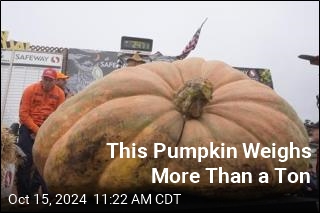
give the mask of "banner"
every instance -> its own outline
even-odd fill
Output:
[[[44,67],[50,67],[60,69],[62,64],[63,59],[63,55],[61,54],[44,53],[28,52],[24,52],[16,51],[14,57],[14,64],[12,65],[19,66],[25,66]]]
[[[118,52],[102,51],[89,50],[79,49],[69,49],[68,54],[68,58],[66,74],[70,77],[67,82],[67,87],[71,93],[76,94],[87,86],[92,82],[103,77],[117,68]]]
[[[268,69],[258,68],[254,68],[236,67],[232,67],[236,69],[237,69],[245,74],[252,79],[264,84],[268,86],[273,89],[273,83],[270,70]]]
[[[1,50],[1,65],[10,65],[10,63],[12,59],[12,57],[13,51],[7,50]]]

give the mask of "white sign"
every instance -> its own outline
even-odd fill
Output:
[[[5,63],[10,64],[11,59],[12,55],[13,52],[11,51],[1,50],[1,63]]]
[[[31,84],[40,81],[43,70],[44,69],[40,67],[24,66],[17,66],[12,68],[12,72],[9,86],[5,92],[7,96],[5,100],[5,105],[2,109],[3,116],[2,117],[2,122],[9,126],[15,122],[19,122],[19,112],[20,100],[23,92],[26,87]]]
[[[63,56],[62,54],[39,53],[31,52],[17,52],[19,51],[15,52],[14,61],[14,65],[32,65],[32,66],[36,65],[40,65],[54,67],[58,67],[62,66]]]

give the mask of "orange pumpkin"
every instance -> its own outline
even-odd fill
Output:
[[[303,125],[293,108],[273,90],[266,86],[249,78],[239,71],[220,61],[206,61],[200,58],[191,58],[171,63],[163,62],[148,63],[140,66],[120,69],[95,82],[75,96],[69,99],[51,115],[41,127],[36,138],[33,151],[35,163],[47,182],[50,191],[57,193],[75,193],[91,195],[97,193],[118,193],[143,192],[148,190],[163,191],[177,191],[212,197],[252,197],[292,192],[298,189],[301,185],[289,183],[284,177],[283,183],[279,183],[278,174],[273,168],[287,168],[283,175],[293,171],[298,172],[307,171],[308,159],[302,158],[290,158],[284,163],[279,162],[279,158],[264,158],[260,155],[256,158],[246,158],[243,153],[242,143],[260,143],[262,147],[271,147],[274,142],[276,147],[288,147],[290,142],[300,149],[307,146],[308,137]],[[168,147],[208,147],[211,141],[216,146],[233,147],[237,148],[237,158],[204,158],[200,164],[195,158],[186,158],[170,159],[167,152],[161,153],[158,159],[153,157],[153,146],[155,142],[164,144]],[[200,176],[199,183],[191,183],[188,178],[185,183],[152,183],[152,168],[157,168],[160,174],[165,167],[170,172],[198,172]],[[222,167],[224,172],[251,172],[253,176],[253,183],[218,183],[218,173],[214,172],[212,184],[209,179],[209,172],[204,168],[217,168]],[[105,144],[123,142],[124,146],[137,150],[140,146],[147,149],[147,157],[129,156],[119,157],[119,145],[114,148],[115,158],[111,158],[111,147]],[[258,183],[259,172],[267,172],[269,176],[269,183]]]

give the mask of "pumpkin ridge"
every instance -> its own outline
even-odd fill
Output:
[[[145,72],[149,73],[151,75],[156,77],[158,79],[156,80],[162,81],[162,84],[160,83],[163,87],[163,88],[172,92],[172,93],[174,92],[174,88],[163,78],[157,73],[152,70],[144,69],[141,68],[141,70],[143,70]]]
[[[162,81],[166,82],[173,91],[176,91],[183,83],[181,76],[181,74],[178,69],[178,68],[173,65],[173,63],[161,62],[153,62],[151,63],[146,64],[142,67],[145,69],[149,69],[149,72],[151,72],[159,76],[162,80]]]
[[[236,125],[243,130],[252,136],[254,136],[252,137],[258,141],[260,141],[258,137],[257,138],[256,134],[252,134],[252,132],[251,132],[246,128],[242,126],[242,125],[238,123],[233,120],[227,118],[221,115],[214,113],[214,115],[220,117],[222,119],[226,120],[228,122],[232,123]],[[220,138],[219,140],[212,135],[212,137],[218,141],[222,140]],[[224,141],[224,143],[231,143],[228,141]],[[205,123],[207,122],[203,121],[201,121]],[[245,143],[246,143],[246,141],[242,142]],[[207,114],[211,114],[211,115],[213,114],[209,113]],[[213,132],[211,131],[210,131],[211,133]],[[209,127],[208,129],[210,130]]]
[[[183,122],[181,131],[180,132],[178,140],[175,146],[178,147],[180,143],[184,132],[186,121],[185,117],[184,119],[183,117]]]
[[[259,100],[259,99],[256,98],[258,97],[241,97],[241,99],[237,99],[237,97],[232,100],[231,98],[228,100],[214,100],[204,107],[207,107],[205,108],[211,107],[215,105],[233,102],[259,102],[259,105],[265,105],[270,103],[271,104],[274,102],[266,99],[263,99],[263,98]]]
[[[245,99],[243,100],[235,100],[225,101],[221,103],[219,103],[209,104],[205,106],[204,111],[206,113],[219,115],[215,112],[211,112],[210,110],[216,106],[227,104],[229,105],[229,104],[233,105],[233,103],[238,102],[244,102],[247,104],[252,104],[262,108],[269,109],[271,112],[272,110],[272,115],[274,115],[276,114],[284,116],[287,120],[291,121],[295,125],[297,132],[300,128],[301,129],[296,122],[296,120],[293,120],[292,117],[298,116],[295,114],[288,114],[287,111],[289,110],[284,111],[271,107],[275,104],[271,105],[266,105],[265,103],[261,103],[262,101],[261,102],[252,100]],[[288,104],[283,100],[281,102],[286,104],[282,107],[286,109],[291,109],[288,111],[292,111],[292,109],[289,104]],[[266,101],[266,103],[275,103],[271,101],[270,102]],[[222,117],[224,116],[218,115]]]
[[[172,113],[170,112],[175,111],[174,107],[173,109],[169,109],[168,111],[161,114],[158,115],[160,116],[154,117],[154,118],[153,122],[148,124],[142,128],[140,132],[136,132],[138,133],[130,136],[132,137],[128,137],[127,140],[130,141],[136,141],[136,138],[140,136],[140,134],[143,134],[143,131],[151,125],[153,125],[159,121],[161,117],[165,116],[167,114]],[[182,129],[181,130],[179,135],[180,135],[176,143],[176,145],[177,147],[181,139],[181,135],[182,135],[185,123],[185,120],[183,119]],[[117,155],[115,155],[115,159],[120,159],[119,154]],[[136,145],[140,143],[137,140]],[[132,144],[129,142],[125,143],[128,144]],[[174,138],[170,138],[172,139],[173,142],[174,140]]]
[[[119,101],[119,100],[133,97],[135,98],[135,97],[137,98],[141,96],[141,97],[143,96],[147,96],[160,98],[165,100],[171,103],[172,103],[172,99],[168,97],[162,95],[150,93],[140,93],[140,94],[124,96],[120,96],[116,97],[113,98],[108,100],[108,102]],[[98,105],[97,104],[94,108],[90,108],[92,109],[86,112],[87,113],[88,113],[92,110],[93,110],[98,107],[105,104],[106,103],[102,103]]]
[[[259,141],[261,144],[262,142],[265,147],[266,145],[272,143],[267,141],[265,143],[264,140],[260,140],[259,136],[257,136],[255,132],[249,131],[249,127],[251,126],[244,127],[244,124],[242,123],[237,122],[232,118],[226,114],[225,114],[222,112],[221,114],[216,112],[217,111],[213,112],[207,111],[205,113],[217,115],[217,116],[221,117],[221,118],[236,124],[238,126],[242,128],[256,138],[259,139],[259,140],[256,141]],[[262,105],[257,104],[252,102],[251,104],[259,106],[259,107],[267,109],[268,111],[272,111],[270,114],[277,117],[282,117],[284,118],[289,122],[293,124],[294,124],[295,130],[297,133],[302,128],[299,128],[299,127],[294,120],[293,120],[286,114],[282,112],[280,112],[268,106]],[[293,141],[296,143],[297,145],[297,141]],[[246,104],[249,104],[247,101]],[[216,107],[218,105],[217,103]],[[223,104],[218,104],[221,105]],[[265,116],[268,117],[270,116]],[[290,142],[289,140],[288,142]],[[299,144],[300,146],[300,143]]]
[[[231,67],[225,63],[220,61],[212,61],[203,68],[207,70],[207,73],[206,78],[210,80],[215,82],[214,89],[217,90],[222,87],[229,84],[237,82],[243,80],[251,80],[251,79],[240,71]],[[218,79],[214,76],[219,76],[219,79]]]
[[[159,75],[160,74],[155,72],[151,69],[152,70],[145,69],[147,68],[140,67],[141,70],[144,70],[144,72],[147,72],[155,76],[160,80],[162,81],[165,89],[170,89],[172,92],[172,94],[175,90],[176,89],[172,87],[169,82],[166,81],[163,77]]]
[[[167,146],[175,146],[175,142],[177,141],[177,135],[174,126],[179,127],[179,132],[182,129],[180,124],[182,124],[183,120],[179,112],[170,109],[165,113],[161,113],[160,116],[147,126],[146,126],[133,137],[128,138],[124,143],[126,144],[126,147],[132,147],[132,143],[135,143],[135,147],[145,147],[149,150],[148,155],[144,158],[133,158],[127,159],[127,157],[121,158],[119,152],[115,156],[112,162],[104,168],[104,175],[100,178],[99,183],[108,189],[109,185],[114,183],[118,184],[119,181],[118,178],[125,180],[125,184],[129,182],[133,184],[130,188],[136,190],[137,184],[143,185],[144,191],[149,189],[155,184],[150,184],[149,176],[149,172],[146,173],[146,168],[153,167],[165,167],[164,163],[168,160],[165,154],[161,153],[158,158],[153,158],[151,154],[150,150],[153,150],[153,144],[157,138],[157,142],[167,143]],[[163,124],[166,123],[172,119],[173,114],[176,118],[180,118],[180,121],[176,119],[172,127],[164,127]],[[167,133],[163,134],[163,128],[169,132],[174,133],[174,135],[168,134]],[[109,173],[115,168],[119,168],[115,174]],[[126,188],[128,186],[121,185],[122,188]],[[156,163],[160,161],[160,164]],[[121,168],[120,170],[119,165]]]
[[[184,79],[182,72],[183,72],[179,66],[174,67],[177,68],[180,78],[181,82],[181,85],[183,85],[188,81]]]
[[[224,87],[230,86],[230,85],[238,83],[242,81],[254,81],[250,79],[236,79],[238,80],[234,80],[226,83],[214,88],[214,91],[217,92],[222,89],[224,89]]]

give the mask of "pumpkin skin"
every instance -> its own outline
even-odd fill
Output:
[[[206,61],[200,58],[190,58],[172,63],[162,62],[147,63],[136,67],[129,67],[118,70],[93,83],[87,88],[65,102],[46,120],[39,130],[33,149],[34,162],[47,183],[49,190],[54,193],[74,193],[92,195],[98,193],[110,194],[117,193],[136,193],[150,190],[159,191],[176,191],[216,198],[251,198],[293,192],[300,188],[301,184],[290,183],[284,178],[281,184],[278,180],[278,174],[273,168],[287,168],[283,176],[290,172],[303,172],[307,170],[308,158],[290,158],[284,163],[279,162],[279,158],[264,158],[260,155],[256,158],[244,158],[242,143],[260,143],[262,147],[272,147],[272,142],[278,147],[288,147],[290,142],[300,149],[308,146],[308,137],[302,122],[290,105],[270,88],[249,78],[239,71],[220,61]],[[200,163],[194,158],[170,159],[166,151],[157,158],[153,158],[153,146],[155,142],[162,143],[169,147],[209,147],[209,143],[213,142],[215,146],[237,147],[237,158],[206,158]],[[160,174],[165,167],[171,172],[199,172],[201,181],[195,184],[186,179],[186,183],[152,183],[151,168],[157,168]],[[180,106],[186,106],[181,92],[188,81],[198,79],[208,85],[200,88],[207,91],[200,94],[199,104],[184,108],[190,109],[200,106],[200,110],[188,112]],[[214,173],[213,184],[209,180],[209,172],[204,168],[217,168],[222,167],[224,172],[252,172],[252,183],[218,183],[218,172]],[[123,142],[125,147],[145,147],[148,154],[146,158],[139,158],[136,153],[135,158],[119,157],[119,146],[115,147],[115,158],[111,158],[111,148],[105,143],[118,143]],[[259,172],[268,172],[269,183],[258,183]]]

